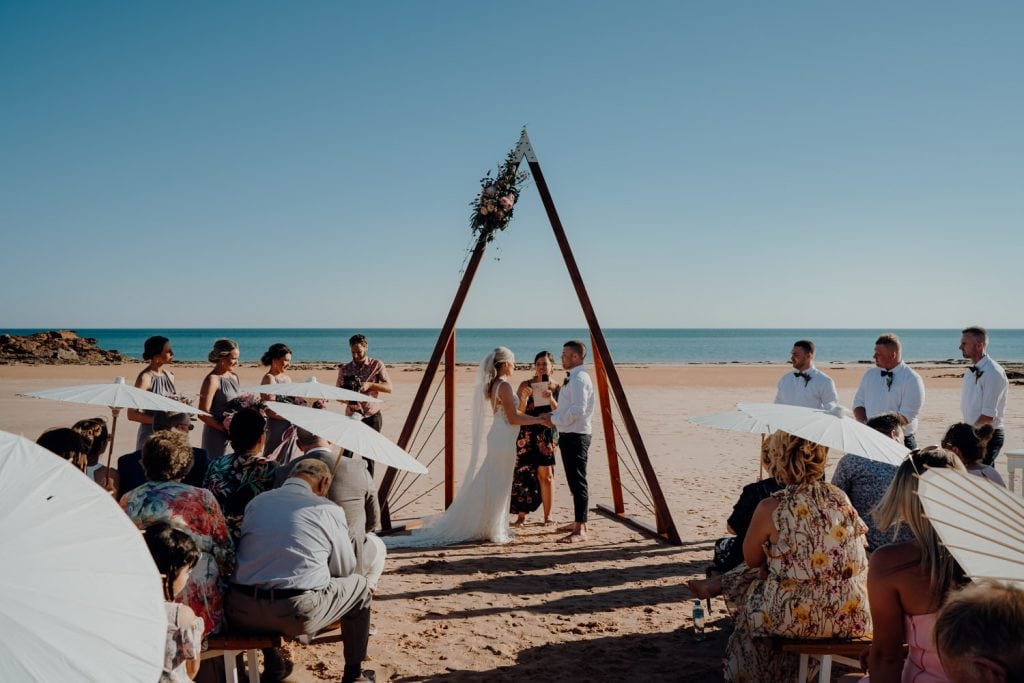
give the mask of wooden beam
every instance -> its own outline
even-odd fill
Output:
[[[591,302],[538,161],[528,161],[529,167],[568,270],[586,319],[595,346],[594,353],[600,355],[605,367],[612,393],[619,408],[627,432],[651,493],[655,509],[658,532],[663,533],[670,542],[677,544],[681,543],[665,498],[659,484],[629,405]]]
[[[486,242],[480,238],[477,242],[469,260],[446,319],[442,328],[414,399],[397,443],[402,449],[407,449],[425,402],[427,394],[432,384],[445,349],[454,331],[456,322],[476,272],[486,249]],[[381,509],[381,521],[383,529],[389,529],[391,524],[388,498],[398,470],[389,467],[385,473],[378,491],[378,498]]]
[[[455,440],[455,402],[456,380],[456,331],[453,330],[445,350],[445,414],[444,419],[445,423],[444,432],[445,443],[444,464],[445,481],[444,486],[444,505],[447,510],[454,498],[454,462]]]
[[[614,428],[612,408],[609,395],[607,377],[600,354],[594,353],[594,365],[601,416],[605,438],[614,509],[617,514],[624,514],[624,507],[617,449],[617,442]],[[592,347],[594,349],[593,337],[591,337]]]

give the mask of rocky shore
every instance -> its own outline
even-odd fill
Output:
[[[105,350],[99,347],[96,339],[79,337],[74,330],[57,330],[22,336],[0,334],[0,364],[19,364],[38,365],[61,364],[107,365],[124,363],[133,360],[115,350]]]

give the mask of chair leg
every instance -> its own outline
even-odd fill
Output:
[[[230,651],[224,651],[223,656],[225,683],[238,683],[238,673],[235,658],[236,652]]]
[[[801,652],[799,662],[798,683],[806,683],[809,665],[809,655]]]
[[[832,658],[831,655],[824,655],[820,657],[821,664],[821,668],[819,676],[819,683],[830,683],[831,679]]]
[[[256,649],[249,649],[247,652],[247,666],[249,683],[260,683],[260,679],[259,666],[256,651]]]

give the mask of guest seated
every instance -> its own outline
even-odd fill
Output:
[[[227,612],[232,625],[247,632],[291,636],[311,636],[341,618],[344,664],[342,683],[373,681],[373,672],[362,673],[361,666],[366,654],[369,629],[371,594],[365,577],[355,572],[356,562],[344,513],[339,506],[323,498],[330,489],[332,476],[326,464],[314,456],[295,463],[287,481],[279,488],[256,496],[248,505],[242,525],[237,571],[227,595]]]
[[[346,451],[342,455],[334,452],[329,442],[303,428],[296,428],[296,446],[303,454],[288,464],[278,468],[275,480],[275,488],[280,487],[288,478],[296,463],[313,458],[318,459],[332,470],[332,482],[326,497],[341,507],[345,513],[349,534],[357,560],[357,573],[367,577],[370,590],[375,590],[386,560],[386,548],[380,538],[371,532],[378,526],[380,513],[374,482],[362,456]]]
[[[881,499],[896,474],[898,466],[870,459],[848,452],[839,461],[832,478],[832,483],[846,493],[861,518],[869,526],[866,536],[868,552],[872,552],[879,547],[889,543],[911,541],[913,537],[909,529],[901,528],[888,534],[879,528],[870,514]],[[868,426],[902,444],[904,439],[901,427],[906,420],[896,413],[884,413],[867,421]]]
[[[987,424],[977,427],[962,422],[951,425],[942,440],[942,446],[956,454],[969,474],[981,477],[1005,487],[1005,483],[1001,476],[995,468],[984,463],[987,451],[988,443],[995,431],[991,424]]]
[[[120,496],[124,495],[146,482],[146,476],[142,466],[142,449],[118,457],[117,472],[120,478]],[[176,430],[188,435],[194,426],[188,413],[171,413],[155,412],[152,416],[152,426],[154,433],[170,430]],[[192,466],[182,480],[186,484],[202,488],[204,482],[208,461],[207,450],[192,446]]]
[[[1024,590],[1012,585],[992,582],[983,582],[966,588],[954,594],[939,612],[934,631],[936,645],[943,667],[952,683],[1024,683],[1024,639],[1020,638],[1024,630]]]
[[[36,444],[50,451],[69,462],[84,473],[87,467],[89,444],[83,436],[71,428],[56,428],[45,431],[37,440]]]
[[[724,674],[727,681],[777,681],[796,680],[799,658],[797,654],[781,654],[773,651],[770,636],[801,638],[840,638],[861,636],[872,631],[865,584],[867,564],[864,539],[866,527],[843,492],[823,479],[828,448],[778,431],[766,439],[771,474],[786,487],[757,505],[743,544],[745,564],[709,582],[719,582],[735,621],[735,629],[727,644]]]
[[[868,575],[868,586],[874,634],[867,660],[871,683],[909,681],[947,681],[936,652],[932,632],[938,610],[947,594],[965,581],[963,571],[941,543],[937,533],[927,519],[917,494],[918,475],[930,468],[950,468],[962,471],[963,467],[953,453],[933,446],[913,451],[901,465],[874,514],[882,530],[905,523],[913,533],[914,540],[882,546],[872,555]],[[909,646],[908,655],[904,655],[904,643]]]
[[[182,683],[194,679],[199,669],[204,626],[203,619],[197,616],[190,607],[175,601],[181,594],[189,579],[190,572],[194,569],[200,557],[196,544],[189,534],[165,523],[155,523],[145,530],[144,537],[162,580],[168,623],[165,646],[164,666],[159,681],[163,683]]]
[[[190,533],[200,553],[197,565],[184,589],[182,600],[205,622],[204,637],[218,630],[223,620],[222,592],[224,583],[234,569],[234,548],[228,533],[227,525],[215,498],[209,491],[182,483],[181,479],[192,465],[192,449],[185,434],[173,429],[155,432],[143,445],[142,464],[149,481],[126,494],[121,500],[121,506],[140,530],[156,523],[165,522]]]
[[[268,421],[258,410],[246,408],[237,411],[230,421],[229,438],[233,452],[212,459],[208,466],[204,486],[214,494],[223,512],[233,539],[237,543],[241,535],[241,524],[246,505],[259,494],[273,487],[277,464],[262,457]]]
[[[115,494],[119,487],[119,475],[117,471],[100,464],[100,459],[107,450],[109,435],[106,422],[103,418],[98,417],[78,421],[71,427],[86,439],[89,445],[86,472],[94,481],[107,490]]]
[[[727,522],[727,530],[734,535],[721,538],[715,543],[712,570],[717,573],[724,573],[740,565],[743,561],[743,543],[756,507],[763,500],[782,488],[782,484],[776,478],[769,476],[768,478],[746,485],[743,489]],[[768,458],[767,440],[762,444],[761,453],[762,465],[770,470]]]

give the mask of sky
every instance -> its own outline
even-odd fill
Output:
[[[1020,328],[1024,270],[1015,265],[1024,245],[1024,39],[1024,4],[1013,2],[549,2],[76,2],[5,0],[0,8],[0,327],[439,327],[448,313],[471,242],[468,214],[482,175],[501,161],[526,125],[600,322],[605,327],[711,327]],[[509,227],[489,248],[458,322],[465,327],[578,327],[584,320],[535,188],[529,182]]]

